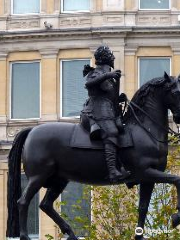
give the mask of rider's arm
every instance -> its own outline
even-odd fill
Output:
[[[115,78],[117,81],[120,77],[120,75],[119,71],[114,71],[116,72],[110,72],[102,74],[93,78],[91,78],[87,81],[85,85],[87,88],[90,87],[101,84],[104,81],[111,78]]]
[[[86,87],[90,87],[95,85],[99,85],[100,84],[107,79],[111,78],[110,77],[110,73],[106,73],[101,75],[100,75],[93,78],[88,79],[88,80],[85,85]]]

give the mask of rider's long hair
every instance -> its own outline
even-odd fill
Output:
[[[109,64],[114,56],[112,51],[110,50],[108,46],[102,45],[103,46],[98,47],[94,54],[95,60],[95,64],[98,65]]]

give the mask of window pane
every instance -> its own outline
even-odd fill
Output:
[[[27,224],[28,228],[28,232],[31,238],[35,237],[38,238],[39,234],[39,194],[37,193],[33,198],[29,206],[28,215],[28,222]],[[27,185],[28,181],[26,176],[27,175],[23,174],[21,176],[21,181],[22,191],[24,190]]]
[[[32,1],[26,0],[13,0],[13,14],[18,14],[35,13],[39,13],[40,11],[40,0],[30,0]]]
[[[67,220],[72,227],[75,232],[76,235],[81,237],[86,236],[88,235],[88,231],[82,228],[85,226],[83,225],[90,226],[91,218],[91,195],[90,188],[87,186],[78,183],[70,182],[66,188],[61,195],[61,200],[65,205],[61,205],[61,213]],[[81,222],[76,220],[77,217],[83,219],[83,221]]]
[[[87,97],[87,92],[85,88],[84,89],[85,84],[85,80],[83,77],[83,69],[85,64],[90,64],[90,60],[74,60],[70,61],[63,61],[62,64],[62,117],[66,117],[79,116],[81,111],[83,107],[83,105]]]
[[[140,0],[140,9],[169,9],[169,0]]]
[[[90,0],[75,0],[77,1],[73,0],[63,0],[63,11],[81,11],[90,10]]]
[[[40,64],[36,62],[32,63],[13,63],[12,66],[12,73],[11,106],[11,118],[14,119],[39,118],[40,106],[39,98],[40,92],[40,74],[39,70]]]
[[[166,71],[169,75],[170,73],[170,59],[168,58],[140,58],[139,62],[140,64],[139,68],[140,86],[142,85],[149,80],[154,79],[152,78],[160,77],[164,75],[164,71]]]

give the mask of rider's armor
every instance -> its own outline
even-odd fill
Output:
[[[111,136],[111,140],[116,144],[118,132],[118,126],[120,131],[123,129],[120,112],[118,99],[119,93],[119,81],[112,79],[107,79],[101,83],[95,83],[89,87],[87,83],[92,82],[94,78],[111,71],[111,68],[107,65],[103,66],[97,66],[97,68],[93,70],[88,74],[87,79],[86,88],[88,89],[89,98],[84,105],[82,113],[87,115],[90,119],[91,131],[93,137],[93,128],[95,123],[100,127],[103,139]]]
[[[96,62],[97,67],[95,69],[88,66],[90,70],[87,75],[85,87],[87,88],[89,97],[84,106],[81,117],[82,124],[84,124],[83,121],[88,118],[90,126],[90,136],[92,140],[100,136],[103,141],[105,149],[105,153],[107,165],[109,172],[109,177],[111,182],[115,182],[119,179],[126,178],[129,174],[125,171],[123,171],[123,175],[116,167],[117,151],[117,146],[118,136],[119,132],[123,131],[122,116],[119,105],[119,85],[120,71],[117,71],[116,79],[112,78],[111,69],[111,65],[114,61],[114,56],[108,47],[101,46],[97,50],[95,54]],[[105,51],[106,58],[103,62],[103,57],[99,55],[96,55],[99,50],[103,55]]]

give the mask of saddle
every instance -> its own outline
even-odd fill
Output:
[[[75,124],[75,125],[70,142],[70,147],[77,148],[96,149],[102,150],[104,148],[103,144],[101,140],[91,140],[90,137],[89,132],[86,130],[84,128],[81,124]],[[134,145],[132,135],[127,125],[125,125],[124,130],[124,132],[119,135],[118,147],[121,148],[126,148],[133,147]]]

